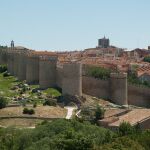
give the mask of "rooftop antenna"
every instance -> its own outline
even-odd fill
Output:
[[[12,39],[11,43],[11,47],[13,50],[14,46],[14,41]]]

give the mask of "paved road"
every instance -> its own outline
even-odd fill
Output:
[[[68,107],[64,107],[68,110],[67,111],[66,119],[71,119],[73,112],[76,108],[77,107],[66,106]]]

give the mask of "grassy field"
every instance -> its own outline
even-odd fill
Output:
[[[16,86],[22,82],[19,82],[15,77],[11,76],[7,77],[3,77],[3,75],[1,72],[0,77],[0,96],[7,97],[10,101],[10,103],[14,96],[15,97],[21,97],[23,96],[27,98],[28,99],[28,103],[30,103],[30,104],[35,102],[39,104],[42,104],[43,103],[43,99],[42,97],[50,96],[52,97],[56,97],[61,95],[61,93],[57,90],[53,88],[49,88],[45,90],[40,90],[40,94],[42,95],[40,99],[39,97],[39,93],[32,93],[31,91],[34,89],[39,88],[39,85],[29,85],[30,89],[30,90],[25,91],[22,95],[19,90],[10,90],[15,86]]]
[[[2,109],[0,109],[0,117],[15,117],[13,116],[20,117],[30,117],[30,115],[26,115],[22,113],[24,108],[23,105],[25,101],[25,107],[34,109],[35,110],[35,114],[31,116],[33,117],[48,118],[65,118],[67,111],[67,110],[58,106],[55,107],[51,106],[43,106],[43,102],[48,98],[54,98],[61,95],[61,93],[57,90],[53,88],[49,88],[45,90],[40,90],[37,92],[31,92],[35,89],[39,89],[39,85],[28,85],[29,89],[24,91],[23,93],[21,92],[23,88],[19,87],[20,84],[24,84],[23,85],[25,84],[20,82],[15,77],[11,76],[7,77],[3,77],[3,75],[4,74],[0,73],[0,96],[7,98],[8,102],[9,100],[9,105],[14,104],[20,104],[20,106],[11,107],[7,107]],[[11,125],[18,126],[33,126],[39,122],[41,122],[41,120],[33,119],[25,119],[21,118],[21,119],[14,118],[12,119],[0,119],[0,125],[3,126],[7,125],[8,126],[13,126]],[[37,103],[37,107],[35,108],[33,108],[33,104]],[[26,100],[19,100],[19,98],[23,98]],[[15,90],[14,87],[17,87]]]
[[[10,90],[12,87],[18,84],[19,84],[19,83],[16,78],[12,77],[14,76],[6,77],[4,79],[2,72],[0,75],[0,95],[3,96],[8,97],[13,96],[17,96],[15,95],[19,94],[14,91]]]
[[[54,97],[61,96],[61,93],[57,90],[53,88],[49,88],[45,90],[42,92],[48,95],[52,95]]]

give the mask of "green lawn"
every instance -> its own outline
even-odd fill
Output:
[[[33,93],[31,92],[33,88],[34,89],[39,88],[39,85],[29,85],[29,86],[31,90],[28,90],[26,91],[21,95],[19,91],[17,90],[11,90],[11,88],[19,84],[20,83],[14,76],[4,77],[3,76],[2,72],[0,75],[0,96],[8,97],[6,98],[10,99],[10,103],[12,98],[13,97],[25,95],[26,98],[26,95],[28,99],[28,103],[35,103],[35,102],[39,104],[43,104],[43,102],[44,98],[39,98],[39,93]],[[59,96],[62,94],[59,91],[53,88],[49,88],[45,90],[40,90],[41,96],[42,97],[50,96],[55,97]]]
[[[52,95],[54,97],[62,96],[61,95],[61,93],[57,90],[53,88],[49,88],[43,91],[45,94]]]
[[[7,77],[3,77],[3,75],[1,72],[0,77],[0,95],[2,96],[9,97],[14,96],[19,94],[14,91],[10,90],[11,88],[19,83],[16,79],[15,77],[11,76]]]

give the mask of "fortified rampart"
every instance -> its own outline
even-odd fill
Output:
[[[107,80],[102,80],[91,77],[85,76],[83,76],[82,83],[82,87],[83,85],[82,90],[83,88],[83,93],[87,93],[86,94],[101,98],[108,100],[110,98],[109,91],[109,81]]]
[[[56,70],[57,60],[57,56],[50,56],[52,57],[46,56],[41,56],[40,58],[40,62],[39,66],[40,64],[39,68],[40,66],[39,75],[39,83],[40,87],[44,89],[50,87],[56,87]]]
[[[111,74],[111,78],[108,80],[102,80],[91,77],[89,77],[83,76],[83,81],[82,79],[83,87],[83,93],[84,93],[97,97],[105,99],[110,100],[114,103],[121,105],[127,105],[127,75],[125,74],[113,74],[115,73]]]
[[[82,72],[81,65],[79,64],[73,63],[69,64],[65,64],[60,67],[57,66],[57,57],[56,53],[46,52],[38,52],[26,49],[21,49],[17,48],[13,47],[15,48],[9,48],[6,50],[1,50],[0,53],[0,59],[1,57],[0,63],[3,64],[7,64],[8,70],[8,72],[18,78],[19,81],[25,80],[30,84],[39,84],[40,88],[44,89],[50,87],[57,87],[62,88],[63,94],[77,95],[81,96],[82,94]],[[70,73],[69,69],[72,69],[72,72]]]
[[[57,65],[56,72],[56,83],[57,87],[58,87],[62,88],[63,80],[63,65]]]
[[[120,74],[115,73],[111,73],[110,76],[110,100],[113,100],[111,101],[120,105],[126,105],[128,104],[127,99],[128,99],[127,96],[127,74],[125,73],[118,73]]]
[[[70,94],[82,96],[82,65],[78,63],[67,63],[63,65],[63,77],[62,92],[64,94]]]
[[[8,51],[7,49],[3,49],[1,50],[0,51],[0,64],[6,64],[7,63]]]
[[[83,88],[83,93],[94,96],[99,98],[103,98],[109,100],[111,100],[117,104],[121,104],[121,103],[125,105],[126,104],[138,106],[143,107],[150,107],[150,88],[142,87],[134,85],[127,85],[127,87],[126,88],[126,84],[123,84],[124,89],[128,88],[127,89],[127,95],[122,95],[125,97],[127,96],[127,103],[125,98],[123,101],[119,102],[118,103],[118,99],[116,99],[117,101],[115,101],[111,98],[110,87],[112,88],[112,86],[110,84],[111,82],[107,80],[103,80],[94,78],[93,77],[83,76],[82,84]],[[118,88],[118,90],[116,89],[117,90],[115,94],[117,98],[121,97],[122,100],[121,94],[119,94],[118,91],[120,91]],[[115,88],[118,84],[119,85],[117,81],[114,86]],[[120,86],[120,87],[122,93],[122,86]],[[123,94],[126,93],[126,90],[125,90]],[[118,93],[118,97],[116,94]],[[115,90],[114,91],[115,93]]]
[[[8,66],[7,64],[8,72],[12,75],[14,75],[14,68],[13,70],[14,62],[14,56],[12,52],[10,50],[8,53],[8,61],[7,62]]]
[[[150,107],[150,88],[143,87],[135,85],[130,85],[129,83],[128,88],[128,103],[131,105],[141,106],[146,107]]]
[[[64,94],[77,95],[82,96],[82,89],[83,93],[95,96],[96,97],[107,99],[117,104],[124,105],[128,104],[140,106],[150,106],[150,89],[136,86],[132,85],[127,85],[127,74],[111,74],[111,78],[108,80],[101,80],[86,76],[86,67],[84,66],[82,72],[82,66],[80,63],[72,62],[61,64],[58,65],[57,60],[57,54],[53,53],[45,52],[38,52],[25,49],[13,49],[9,48],[6,50],[0,50],[0,64],[7,64],[8,68],[8,72],[12,75],[14,75],[20,80],[25,80],[31,84],[40,84],[40,88],[45,88],[58,86],[58,87],[62,88],[62,93]]]
[[[14,76],[17,77],[18,77],[19,65],[19,52],[17,51],[15,51],[14,56],[13,55],[14,59],[13,67],[15,68],[13,68],[14,72]]]
[[[21,51],[19,54],[18,65],[18,79],[21,81],[26,80],[26,71],[27,57],[28,53],[25,49],[25,51]]]
[[[27,83],[32,84],[38,84],[39,82],[39,56],[31,53],[32,54],[29,53],[27,57],[26,72],[26,79]]]

